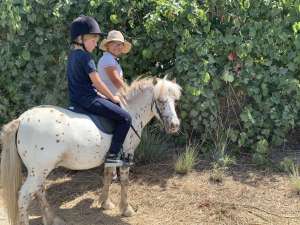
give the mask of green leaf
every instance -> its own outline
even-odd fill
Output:
[[[118,16],[116,14],[112,14],[111,16],[110,14],[110,21],[114,24],[118,24],[119,23]]]
[[[212,83],[213,90],[217,90],[221,87],[221,83],[218,79],[214,79]]]
[[[142,51],[142,55],[144,59],[148,59],[151,58],[152,54],[151,50],[149,49],[145,49]]]
[[[22,57],[25,61],[29,61],[31,57],[30,52],[27,50],[23,50],[22,53]]]
[[[204,83],[208,83],[210,80],[210,74],[207,72],[202,75],[202,80]]]
[[[42,45],[44,41],[43,38],[40,37],[36,37],[35,40],[38,45]]]
[[[226,70],[223,75],[222,78],[225,82],[229,82],[230,83],[234,81],[234,76],[227,70]]]

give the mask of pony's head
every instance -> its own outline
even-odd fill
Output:
[[[175,102],[180,99],[181,93],[181,87],[177,84],[175,80],[171,81],[167,80],[166,77],[163,79],[153,79],[154,89],[153,87],[154,92],[154,96],[151,108],[157,118],[163,122],[165,129],[167,133],[174,133],[178,131],[180,126],[180,122],[177,115],[175,108]]]

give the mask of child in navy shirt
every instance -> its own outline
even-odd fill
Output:
[[[118,104],[120,104],[120,98],[112,93],[101,79],[97,71],[95,63],[90,53],[98,46],[99,36],[102,35],[98,24],[94,18],[87,16],[80,16],[73,21],[71,25],[71,40],[74,47],[71,51],[68,58],[67,71],[69,95],[71,105],[83,108],[91,113],[105,117],[116,121],[117,126],[113,134],[112,141],[106,161],[109,162],[119,162],[120,158],[120,151],[129,129],[131,125],[131,117],[128,112],[122,109]],[[97,93],[98,90],[101,94],[107,98],[100,97]]]

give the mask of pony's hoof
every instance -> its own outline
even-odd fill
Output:
[[[130,217],[134,215],[135,213],[135,212],[131,206],[129,205],[123,210],[122,215],[126,217]]]
[[[101,208],[105,210],[110,210],[114,208],[115,208],[115,206],[110,200],[106,200],[106,201],[102,203]]]
[[[58,217],[55,217],[53,221],[53,225],[67,225],[67,223],[62,219]]]

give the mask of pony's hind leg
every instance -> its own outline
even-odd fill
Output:
[[[104,169],[104,183],[103,185],[101,197],[100,196],[101,206],[102,208],[107,210],[111,209],[115,207],[113,203],[110,201],[109,196],[109,190],[112,180],[112,176],[114,168],[106,167]]]
[[[127,216],[128,217],[133,216],[135,212],[134,211],[128,202],[128,198],[127,193],[128,193],[129,177],[129,167],[121,167],[120,170],[121,189],[121,196],[120,209],[121,211],[123,216]]]
[[[19,214],[19,224],[17,225],[29,225],[28,210],[28,208],[32,200],[37,192],[40,191],[44,180],[43,177],[30,174],[26,179],[19,192],[18,204]]]
[[[44,186],[43,186],[40,192],[37,193],[37,197],[41,208],[43,221],[44,225],[66,225],[66,222],[54,214],[54,212],[47,200],[46,198],[46,194]]]

